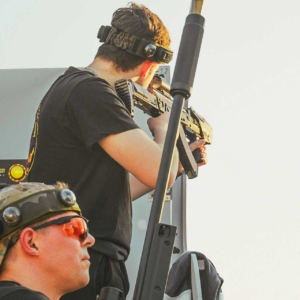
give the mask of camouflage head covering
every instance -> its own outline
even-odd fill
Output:
[[[81,211],[76,201],[76,198],[73,192],[66,188],[60,189],[58,187],[41,183],[18,183],[20,184],[11,185],[4,187],[0,192],[0,266],[2,262],[12,237],[22,229],[29,225],[40,221],[49,218],[50,216],[68,211],[74,211],[81,215]]]

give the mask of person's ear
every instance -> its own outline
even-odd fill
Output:
[[[154,65],[157,63],[152,61],[147,60],[143,62],[142,65],[141,71],[139,76],[143,78],[145,78],[148,74],[150,70],[153,66]]]
[[[23,229],[20,235],[20,238],[19,238],[22,248],[25,253],[29,255],[38,256],[39,254],[39,250],[37,246],[37,234],[32,228],[26,227],[28,228]]]

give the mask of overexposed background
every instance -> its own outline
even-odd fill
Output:
[[[213,144],[208,147],[208,165],[199,170],[199,177],[188,182],[188,249],[204,253],[212,260],[220,274],[225,280],[223,288],[225,298],[232,300],[300,299],[300,291],[297,285],[299,276],[300,232],[299,212],[300,208],[299,193],[299,160],[300,146],[298,132],[298,112],[300,68],[299,56],[300,2],[295,0],[213,1],[205,0],[202,13],[206,20],[205,31],[192,96],[188,103],[208,120],[214,130]],[[96,35],[101,25],[109,25],[113,11],[128,3],[123,0],[106,1],[98,0],[0,0],[0,69],[39,68],[62,68],[70,66],[86,66],[91,62],[99,45]],[[170,65],[173,72],[183,26],[190,7],[190,0],[144,0],[143,3],[159,15],[170,31],[175,57]]]

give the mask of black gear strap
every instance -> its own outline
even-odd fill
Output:
[[[124,33],[124,32],[114,27],[108,26],[101,26],[97,36],[101,42],[111,44],[123,49],[132,54],[146,59],[160,63],[168,63],[172,60],[173,52],[169,49],[165,48],[156,44],[152,41],[147,40],[128,33]]]

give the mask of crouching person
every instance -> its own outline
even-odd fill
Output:
[[[27,299],[34,300],[58,300],[62,295],[74,291],[87,285],[89,281],[89,255],[87,249],[93,245],[95,240],[88,232],[87,221],[82,215],[73,192],[68,189],[67,185],[60,183],[54,186],[37,183],[22,183],[8,186],[0,190],[0,300],[9,300]]]

